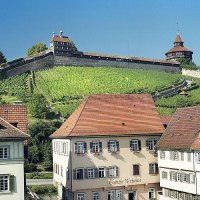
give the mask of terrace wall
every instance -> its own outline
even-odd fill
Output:
[[[182,74],[188,76],[195,77],[196,78],[200,78],[200,70],[194,70],[182,69]]]

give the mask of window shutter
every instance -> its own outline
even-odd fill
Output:
[[[109,167],[106,169],[107,173],[107,177],[109,177],[110,173],[109,175]]]
[[[74,168],[73,173],[73,178],[75,181],[76,177],[76,170]]]
[[[149,148],[149,140],[146,140],[146,147],[148,151]]]
[[[155,163],[155,172],[157,175],[158,171],[158,165],[159,164]]]
[[[119,151],[119,141],[116,141],[117,151]]]
[[[170,180],[172,180],[172,171],[170,171]]]
[[[77,143],[74,143],[74,153],[77,153]]]
[[[153,173],[152,172],[151,168],[151,164],[149,164],[149,174]]]
[[[93,153],[93,142],[90,142],[90,152]]]
[[[102,142],[99,142],[99,151],[102,152]]]
[[[120,168],[116,167],[116,176],[119,176],[119,169]]]
[[[9,178],[9,189],[10,191],[14,191],[15,189],[15,179],[14,175],[10,175]]]
[[[138,140],[138,150],[141,150],[141,142],[142,141]]]
[[[189,183],[190,183],[190,174],[186,174],[186,182]]]
[[[107,146],[108,144],[107,148],[108,146],[108,152],[110,152],[110,141],[108,141]]]
[[[95,178],[98,178],[98,168],[95,168],[94,170],[95,174]]]
[[[180,175],[180,181],[183,182],[183,176],[181,172]]]
[[[88,171],[86,167],[84,170],[84,178],[87,179],[88,177]]]
[[[175,172],[175,181],[177,181],[177,172]]]
[[[133,151],[132,139],[130,142],[130,151]]]
[[[84,142],[84,153],[88,152],[87,151],[87,144],[88,143]]]

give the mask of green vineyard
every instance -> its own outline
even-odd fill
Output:
[[[30,74],[23,74],[0,81],[0,95],[16,96],[20,100],[27,96],[31,96],[35,93],[40,93],[44,96],[51,106],[52,110],[59,113],[64,117],[69,116],[79,104],[83,98],[91,94],[103,94],[107,93],[114,94],[150,93],[153,94],[156,92],[164,90],[183,81],[186,78],[180,74],[173,74],[156,71],[135,69],[125,68],[126,69],[119,68],[97,67],[99,68],[87,67],[55,67],[50,69],[38,71]],[[156,101],[156,106],[158,107],[158,111],[163,115],[167,115],[173,113],[177,107],[200,105],[200,89],[197,87],[200,86],[200,81],[197,80],[196,84],[197,88],[190,91],[188,91],[188,97],[177,95],[173,97],[160,99]]]
[[[91,94],[97,94],[110,93],[117,94],[124,93],[122,94],[131,93],[152,93],[162,88],[172,85],[184,77],[179,74],[170,74],[162,72],[156,71],[133,69],[112,68],[98,67],[100,68],[84,67],[55,67],[55,68],[43,71],[36,72],[36,84],[38,89],[46,98],[50,102],[54,102],[66,100],[77,99],[81,99]]]

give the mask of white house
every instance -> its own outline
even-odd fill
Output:
[[[160,173],[160,185],[162,188],[162,195],[160,195],[160,199],[163,200],[177,199],[186,200],[193,200],[200,199],[200,106],[195,107],[179,108],[173,116],[167,128],[159,141],[156,146],[158,150],[158,162]]]
[[[15,126],[20,126],[23,130],[23,128],[27,127],[27,118],[26,111],[25,107],[20,105],[14,106],[10,106],[2,105],[0,108],[0,199],[5,200],[12,200],[10,199],[23,200],[24,198],[24,141],[28,139],[29,136]],[[20,118],[25,120],[19,120]],[[8,120],[6,122],[5,118]]]
[[[77,109],[63,124],[60,128],[51,135],[53,139],[53,156],[54,178],[54,184],[58,186],[59,199],[67,200],[144,200],[148,200],[157,198],[158,191],[160,191],[158,170],[157,156],[154,149],[155,144],[162,134],[164,130],[164,128],[153,101],[150,95],[143,95],[135,94],[133,95],[94,95],[87,98]]]

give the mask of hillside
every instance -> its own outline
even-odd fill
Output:
[[[60,113],[62,117],[67,117],[78,105],[82,99],[91,94],[116,93],[114,94],[143,93],[149,93],[153,94],[159,91],[174,85],[186,78],[180,74],[174,74],[157,71],[123,68],[114,68],[100,67],[96,68],[90,67],[56,67],[47,70],[43,70],[30,74],[23,74],[1,81],[0,95],[17,96],[19,100],[28,101],[28,97],[36,93],[41,93],[46,99],[53,110]],[[200,104],[200,89],[189,91],[189,97],[183,97],[179,95],[166,99],[157,100],[156,103],[161,114],[170,114],[174,111],[176,107]],[[197,81],[197,85],[200,85],[200,81]]]

